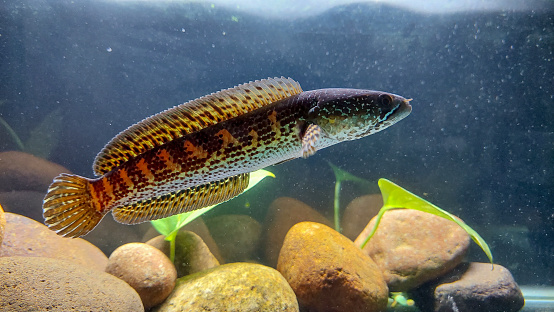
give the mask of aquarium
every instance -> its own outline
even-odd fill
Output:
[[[554,2],[546,0],[444,1],[309,1],[6,0],[0,7],[0,254],[0,311],[19,311],[554,311]]]

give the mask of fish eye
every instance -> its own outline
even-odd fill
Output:
[[[381,104],[385,105],[386,106],[390,105],[393,101],[392,97],[388,94],[381,94],[379,97]]]

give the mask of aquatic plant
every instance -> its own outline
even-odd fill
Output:
[[[328,161],[329,166],[333,169],[336,181],[335,180],[334,203],[334,226],[336,231],[340,233],[341,232],[340,223],[340,192],[342,185],[342,181],[349,181],[358,183],[365,187],[365,186],[370,187],[370,182],[364,179],[357,177],[353,175],[348,172],[341,169],[329,162]]]
[[[180,214],[175,215],[165,218],[151,221],[151,223],[156,230],[161,234],[165,236],[165,240],[170,242],[170,258],[173,263],[175,255],[175,242],[178,231],[183,227],[220,204],[210,206],[200,209]],[[248,187],[242,192],[244,193],[256,185],[266,177],[270,176],[274,178],[274,174],[265,170],[258,170],[251,173]]]
[[[389,294],[389,298],[387,307],[392,308],[394,308],[398,306],[403,307],[414,307],[414,309],[416,309],[414,300],[409,298],[407,293],[401,292],[390,292]]]
[[[24,146],[23,143],[17,134],[11,126],[0,116],[0,124],[5,128],[9,135],[19,148],[19,149],[24,150]]]
[[[485,253],[492,264],[493,260],[492,254],[489,247],[482,237],[474,230],[462,221],[450,213],[421,198],[386,179],[380,178],[378,184],[382,194],[384,204],[376,217],[376,221],[372,230],[361,245],[362,250],[366,245],[367,243],[375,233],[380,222],[385,212],[392,209],[412,209],[432,214],[454,222],[467,232],[475,243],[480,246]]]

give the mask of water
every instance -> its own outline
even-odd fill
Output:
[[[269,204],[279,196],[295,197],[332,218],[334,176],[328,162],[375,183],[381,177],[392,180],[462,218],[484,236],[491,246],[496,262],[508,268],[520,285],[554,285],[554,216],[553,212],[554,106],[554,26],[551,1],[528,2],[520,8],[516,2],[484,9],[474,7],[440,13],[438,9],[416,10],[393,1],[394,7],[381,3],[348,3],[317,10],[308,5],[291,13],[284,10],[288,4],[256,10],[241,4],[128,1],[5,1],[0,10],[0,69],[0,116],[20,138],[25,150],[65,166],[74,173],[92,177],[92,159],[113,136],[139,120],[173,106],[216,91],[256,79],[283,76],[297,80],[304,90],[332,87],[366,88],[386,91],[412,98],[413,112],[407,119],[376,135],[323,150],[308,159],[298,159],[270,168],[278,177],[248,195],[229,202],[209,213],[215,215],[233,212],[263,220]],[[91,234],[91,240],[108,254],[117,246],[141,236],[147,225],[109,235]],[[0,127],[0,152],[22,148],[6,127]],[[352,184],[343,184],[341,206],[367,192]],[[470,253],[469,260],[487,261],[477,248]]]

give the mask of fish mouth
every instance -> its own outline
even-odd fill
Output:
[[[408,103],[414,99],[409,98],[411,99],[403,99],[403,103],[402,107],[403,105],[405,112],[406,110],[408,114],[412,111],[412,107],[410,103]]]

